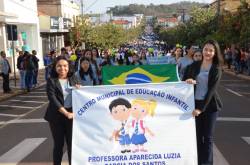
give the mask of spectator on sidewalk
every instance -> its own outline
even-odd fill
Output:
[[[225,61],[228,67],[228,69],[231,69],[232,61],[232,53],[230,49],[231,48],[226,48],[224,52],[225,57]]]
[[[10,64],[9,63],[6,57],[6,53],[3,51],[1,51],[0,54],[2,59],[1,62],[2,69],[0,75],[2,76],[3,80],[3,92],[6,93],[10,93],[11,91],[9,84],[9,75],[11,72]]]
[[[19,71],[20,79],[20,89],[25,90],[25,75],[26,73],[25,68],[24,64],[25,66],[25,57],[23,51],[19,51],[19,55],[17,59],[17,67]]]
[[[233,45],[231,48],[232,56],[233,63],[234,67],[235,74],[239,74],[240,70],[240,61],[241,57],[240,50]]]
[[[25,85],[28,93],[29,92],[30,92],[31,89],[33,84],[33,80],[34,74],[35,66],[32,56],[29,52],[25,51],[24,53],[25,57],[25,68],[26,72],[25,77]]]
[[[247,48],[245,54],[246,56],[247,70],[247,75],[250,76],[250,48],[248,50]]]
[[[58,56],[53,64],[51,75],[47,82],[47,92],[49,103],[46,113],[44,118],[49,122],[50,129],[52,134],[54,144],[53,151],[53,165],[61,165],[63,155],[63,151],[64,141],[66,140],[68,155],[68,160],[71,165],[71,157],[72,135],[72,121],[73,117],[72,108],[72,89],[69,87],[74,86],[79,87],[79,82],[73,71],[72,71],[68,60],[63,56]]]
[[[36,50],[32,50],[32,59],[35,67],[33,75],[33,86],[36,87],[38,83],[37,81],[39,68],[39,61],[40,61],[37,57],[37,51]]]
[[[186,70],[184,75],[183,80],[190,84],[195,84],[195,110],[193,110],[192,115],[195,117],[196,125],[197,147],[198,151],[198,165],[213,165],[213,135],[215,127],[216,120],[218,116],[218,111],[222,109],[222,103],[217,92],[217,88],[219,85],[222,74],[222,69],[223,61],[222,56],[220,52],[220,47],[216,41],[211,40],[206,42],[203,48],[203,60],[201,61],[195,62],[188,66]]]

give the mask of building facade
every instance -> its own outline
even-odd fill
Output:
[[[52,50],[59,52],[61,48],[65,46],[70,45],[69,30],[74,26],[74,22],[77,20],[77,16],[81,15],[80,14],[80,6],[76,1],[70,0],[37,0],[38,4],[39,16],[40,28],[40,32],[42,39],[43,48],[44,55],[48,53]]]
[[[14,58],[16,62],[17,57],[17,53],[21,50],[28,51],[36,50],[38,53],[38,58],[41,59],[42,57],[41,41],[39,33],[39,24],[37,8],[37,2],[33,0],[1,0],[0,3],[0,50],[4,50],[10,63],[13,71],[14,67]],[[17,39],[13,42],[8,39],[8,33],[12,33],[9,30],[8,32],[7,27],[13,26],[12,25],[17,27],[16,32],[17,30]],[[42,60],[40,60],[40,61],[42,65]],[[13,51],[13,46],[15,47]],[[13,36],[15,35],[14,31]]]

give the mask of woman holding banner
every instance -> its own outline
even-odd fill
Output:
[[[188,66],[186,70],[184,75],[183,80],[190,84],[195,84],[195,110],[191,113],[195,117],[196,123],[197,144],[198,154],[198,165],[213,165],[213,131],[214,133],[216,119],[218,115],[218,111],[222,109],[222,104],[217,92],[217,88],[222,74],[222,68],[223,60],[221,55],[220,48],[217,42],[213,40],[208,40],[205,44],[203,48],[203,57],[202,61],[198,61]]]
[[[51,75],[47,82],[47,92],[49,103],[46,113],[44,118],[49,122],[49,124],[54,142],[53,155],[53,165],[61,165],[62,158],[63,154],[64,139],[66,139],[68,155],[69,164],[71,164],[71,153],[72,131],[72,121],[73,117],[72,108],[72,90],[70,86],[74,86],[79,87],[79,81],[71,70],[68,60],[64,56],[59,56],[53,65]]]

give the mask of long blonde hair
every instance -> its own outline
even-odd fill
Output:
[[[156,110],[157,102],[154,100],[148,100],[140,99],[136,99],[132,101],[132,106],[136,104],[138,104],[144,108],[146,111],[147,109],[147,111],[150,116],[154,116],[155,114],[155,108]]]

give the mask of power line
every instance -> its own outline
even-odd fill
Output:
[[[94,1],[94,2],[87,7],[85,11],[87,11],[99,1],[97,0]]]

